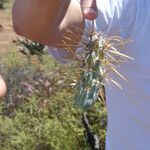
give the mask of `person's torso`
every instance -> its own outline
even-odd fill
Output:
[[[114,85],[107,85],[106,90],[107,103],[108,115],[108,122],[106,148],[108,150],[150,150],[150,0],[100,0],[97,2],[99,10],[99,16],[95,23],[97,31],[105,29],[106,34],[112,35],[117,33],[117,35],[121,36],[126,39],[130,39],[132,41],[130,43],[126,44],[125,48],[122,52],[134,58],[134,61],[130,60],[128,62],[122,63],[118,69],[126,78],[127,82],[114,76],[114,77],[123,87],[122,91]]]

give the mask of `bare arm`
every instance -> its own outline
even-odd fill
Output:
[[[6,85],[4,81],[0,75],[0,97],[1,99],[4,95],[5,96],[7,90]]]
[[[12,11],[13,19],[13,23],[14,31],[18,34],[28,38],[35,41],[45,44],[49,46],[61,47],[62,41],[64,36],[68,35],[66,28],[70,28],[74,34],[78,31],[71,27],[73,25],[81,29],[80,33],[77,33],[81,36],[83,31],[84,25],[81,9],[80,4],[75,0],[15,0]],[[69,34],[70,38],[74,40],[74,35]],[[78,43],[80,39],[72,41]],[[72,44],[71,41],[65,41],[69,44]]]

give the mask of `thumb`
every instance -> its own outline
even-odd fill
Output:
[[[98,12],[97,5],[96,4],[96,0],[80,0],[81,7],[83,15],[84,18],[88,20],[93,20],[97,18]]]

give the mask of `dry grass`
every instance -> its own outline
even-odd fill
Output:
[[[9,1],[7,4],[7,5],[5,10],[1,10],[0,13],[0,27],[1,25],[0,32],[0,54],[1,56],[5,55],[9,52],[10,52],[12,46],[14,46],[13,43],[13,39],[17,38],[16,37],[16,34],[13,32],[12,25],[11,13],[11,9],[10,9],[12,5],[12,1]]]

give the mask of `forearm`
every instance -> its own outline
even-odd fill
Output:
[[[66,28],[72,25],[75,25],[80,28],[83,28],[83,24],[82,15],[79,4],[74,0],[23,0],[16,0],[14,4],[12,12],[13,16],[13,21],[14,29],[16,33],[24,36],[32,40],[40,42],[47,45],[52,46],[58,45],[58,43],[62,43],[59,41],[62,41],[62,37],[67,34],[66,33],[65,28]]]
[[[12,11],[13,17],[13,23],[14,29],[17,34],[22,34],[20,35],[26,36],[32,39],[37,38],[37,40],[39,35],[43,36],[48,34],[47,32],[56,32],[58,25],[60,22],[61,16],[63,17],[63,12],[60,17],[59,16],[59,10],[61,7],[62,3],[61,4],[59,0],[16,0],[14,3]],[[64,1],[63,3],[66,3],[67,6],[67,2]],[[60,18],[58,22],[56,21],[58,20],[57,18]]]

